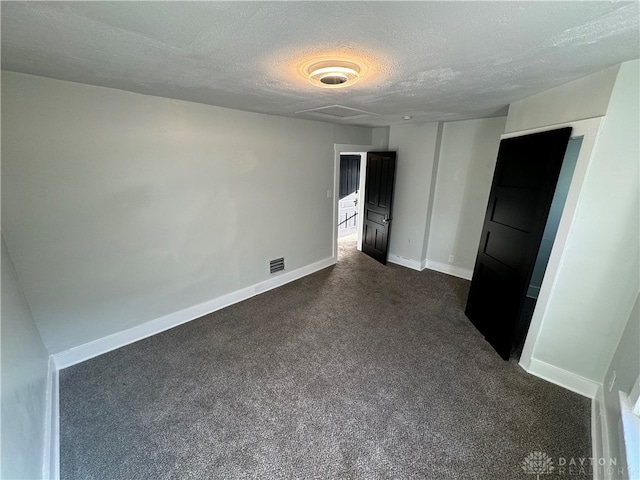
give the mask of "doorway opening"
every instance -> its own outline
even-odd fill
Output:
[[[335,226],[336,250],[337,262],[349,255],[362,250],[362,224],[366,175],[366,163],[367,155],[366,151],[345,150],[337,152],[336,177],[336,222]]]
[[[577,134],[572,135],[572,126],[560,128],[506,138],[501,140],[490,194],[472,280],[465,310],[465,314],[504,360],[521,356],[531,321],[535,316],[540,291],[549,289],[542,283],[548,267],[553,272],[552,250],[562,224],[563,211],[568,200],[584,138]]]
[[[373,151],[371,145],[349,145],[335,144],[333,203],[334,207],[333,222],[333,259],[337,262],[340,256],[339,239],[352,239],[348,252],[360,251],[386,265],[392,216],[392,203],[394,187],[397,152],[381,151]],[[349,181],[349,173],[344,173],[345,195],[343,199],[354,192],[350,191],[357,185],[357,195],[343,203],[345,207],[351,208],[351,213],[343,214],[339,221],[339,208],[341,176],[341,156],[359,156],[359,183],[354,180]],[[349,226],[348,223],[354,221],[357,238],[353,249],[355,237],[348,235],[339,238],[339,223],[343,223],[352,229],[354,225]],[[327,191],[327,198],[332,198],[331,191]],[[345,165],[344,172],[350,171]],[[352,180],[354,175],[352,170],[351,175]]]
[[[338,238],[341,238],[357,234],[358,213],[361,155],[357,154],[340,154],[340,172],[338,206]]]
[[[360,202],[360,178],[361,162],[363,155],[354,153],[340,153],[338,193],[338,261],[343,260],[350,255],[356,252],[358,244],[358,233],[360,227],[358,206]]]

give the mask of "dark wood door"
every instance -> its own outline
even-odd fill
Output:
[[[465,312],[467,316],[505,361],[510,356],[516,328],[531,277],[571,131],[571,127],[551,131],[502,140],[500,144],[496,166],[471,285]]]
[[[367,157],[365,192],[362,251],[380,262],[386,265],[389,237],[390,232],[396,161],[396,152],[368,152]]]

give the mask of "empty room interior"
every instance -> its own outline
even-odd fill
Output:
[[[2,211],[1,426],[1,479],[319,478],[368,479],[640,479],[640,5],[639,1],[471,2],[340,2],[57,2],[5,1],[1,2],[1,191]]]

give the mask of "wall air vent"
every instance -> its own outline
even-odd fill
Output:
[[[270,261],[270,274],[272,274],[285,270],[285,268],[284,257],[282,258],[275,259]]]

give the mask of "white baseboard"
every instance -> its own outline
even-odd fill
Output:
[[[54,359],[50,355],[48,366],[46,399],[45,422],[45,444],[43,464],[43,478],[55,480],[60,477],[59,468],[59,378]]]
[[[330,257],[290,272],[283,272],[267,280],[194,306],[167,315],[128,329],[87,343],[53,355],[57,369],[62,369],[79,363],[151,336],[252,297],[278,287],[335,264],[336,258]]]
[[[415,270],[420,271],[428,269],[454,276],[468,280],[471,280],[474,271],[448,264],[427,260],[418,261],[389,252],[387,260],[389,262]]]
[[[598,390],[599,384],[591,380],[571,372],[547,363],[534,358],[532,358],[527,368],[522,361],[519,365],[529,373],[574,392],[592,399],[596,396]]]
[[[434,261],[430,260],[426,260],[425,264],[428,269],[436,271],[454,276],[468,280],[472,280],[473,271],[471,270],[449,264]]]
[[[389,253],[387,257],[387,261],[404,267],[419,271],[423,271],[424,267],[421,262],[405,257],[395,254]]]

